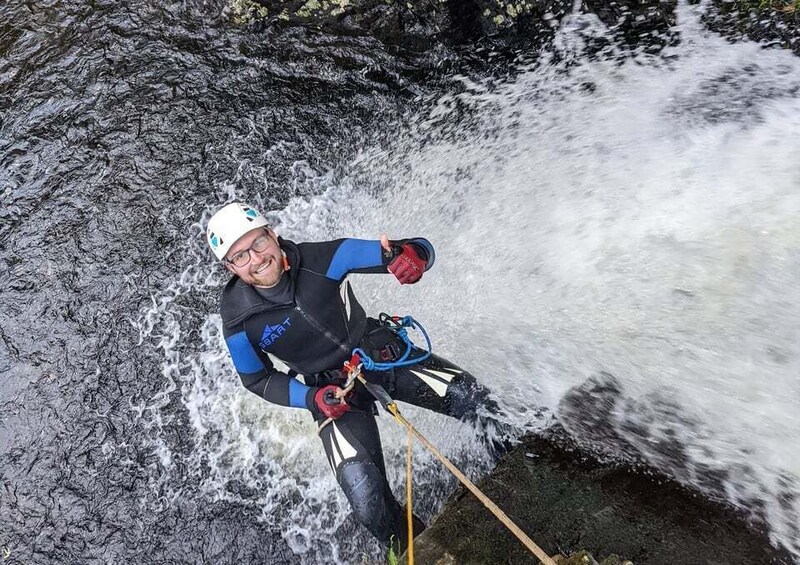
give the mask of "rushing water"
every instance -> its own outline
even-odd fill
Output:
[[[299,30],[251,32],[226,27],[213,5],[97,2],[91,8],[53,0],[2,7],[12,25],[2,28],[0,71],[3,295],[0,328],[2,490],[0,544],[19,562],[175,561],[348,562],[378,549],[351,519],[305,413],[269,406],[241,388],[226,354],[215,309],[224,272],[213,264],[201,238],[205,220],[220,204],[237,197],[267,209],[281,235],[298,240],[349,236],[427,236],[438,248],[437,266],[417,285],[402,289],[386,277],[357,276],[352,283],[367,309],[413,313],[433,335],[435,349],[471,370],[495,395],[518,430],[537,430],[557,419],[580,438],[611,456],[645,461],[707,494],[736,504],[767,525],[773,540],[800,554],[800,305],[800,63],[791,54],[723,40],[700,29],[694,8],[679,8],[678,43],[655,56],[616,57],[613,47],[589,58],[582,47],[607,32],[592,15],[564,19],[552,50],[507,80],[453,77],[444,93],[421,90],[411,105],[403,75],[409,67],[366,40],[308,36]],[[409,408],[407,416],[474,475],[488,468],[487,457],[469,426]],[[415,452],[416,509],[430,518],[453,483],[425,452]],[[402,494],[403,435],[388,418],[380,418],[390,476]],[[391,84],[371,80],[365,68],[390,68]]]

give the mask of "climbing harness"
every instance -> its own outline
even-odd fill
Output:
[[[375,362],[363,349],[357,348],[353,350],[353,355],[358,356],[365,370],[382,371],[388,371],[395,368],[417,364],[431,357],[431,342],[425,328],[410,316],[401,317],[397,316],[390,316],[382,312],[379,317],[379,322],[402,339],[406,347],[405,352],[398,359],[388,362]],[[408,336],[407,328],[417,329],[425,338],[427,349],[421,354],[413,358],[409,358],[415,346]]]
[[[345,382],[337,396],[343,401],[358,380],[395,419],[399,424],[407,428],[406,479],[406,499],[408,539],[407,560],[409,565],[414,565],[413,534],[411,442],[414,436],[443,463],[445,467],[480,500],[544,565],[555,565],[555,561],[537,545],[491,500],[407,420],[401,414],[395,402],[381,385],[367,382],[361,370],[388,371],[398,367],[414,365],[431,357],[431,342],[425,329],[410,316],[400,317],[381,314],[379,318],[381,324],[393,331],[406,343],[406,349],[403,355],[391,362],[376,362],[360,348],[354,349],[351,359],[344,363],[344,372],[347,376]],[[407,328],[417,329],[425,338],[428,349],[414,358],[410,358],[414,346],[407,334]],[[318,435],[333,419],[329,418],[318,427]]]
[[[382,312],[379,316],[380,324],[391,331],[405,343],[405,351],[398,358],[391,361],[378,362],[372,359],[367,352],[360,348],[354,349],[350,360],[345,362],[342,371],[347,376],[337,393],[337,397],[344,402],[346,397],[350,393],[364,370],[375,371],[389,371],[399,367],[415,365],[428,359],[431,355],[431,342],[425,328],[410,316],[391,316]],[[415,329],[424,336],[427,346],[426,350],[417,349],[418,355],[411,357],[415,347],[408,335],[408,328]],[[388,410],[388,403],[392,402],[391,397],[382,388],[385,398],[378,398],[380,392],[369,387],[364,380],[367,389],[380,400],[384,408]],[[334,420],[328,417],[317,429],[318,434]]]

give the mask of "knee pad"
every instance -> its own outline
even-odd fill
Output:
[[[363,525],[384,545],[388,544],[391,537],[399,535],[399,520],[401,509],[391,492],[386,478],[374,463],[367,461],[356,461],[343,464],[339,471],[339,482],[349,501],[357,521]]]

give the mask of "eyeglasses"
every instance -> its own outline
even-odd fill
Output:
[[[238,267],[243,267],[249,263],[251,259],[251,251],[258,253],[265,251],[271,243],[272,239],[269,233],[264,233],[264,234],[255,239],[249,248],[239,251],[230,259],[225,259],[226,263],[230,263]]]

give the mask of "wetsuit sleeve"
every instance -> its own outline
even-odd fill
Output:
[[[226,328],[224,332],[225,340],[235,367],[243,384],[247,389],[268,401],[282,406],[314,409],[313,397],[316,389],[305,385],[289,375],[275,369],[267,356],[259,354],[247,337],[246,333],[242,327],[231,331]]]
[[[432,244],[424,238],[410,238],[412,239],[390,240],[392,251],[385,251],[378,240],[343,239],[332,243],[337,244],[326,273],[327,277],[336,280],[342,280],[348,273],[388,273],[387,266],[397,255],[396,249],[404,244],[409,243],[413,245],[422,259],[426,261],[426,272],[433,266],[435,259],[435,253]]]

